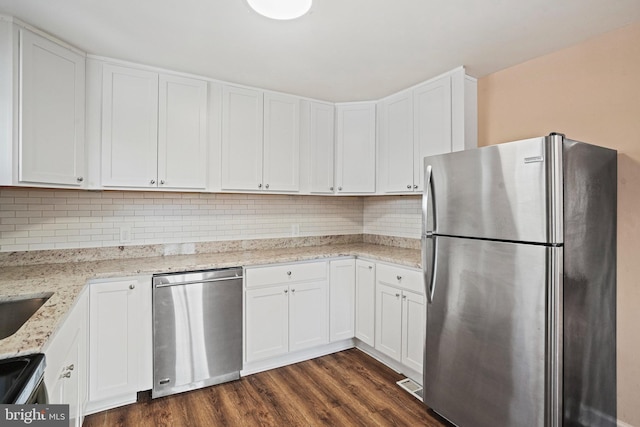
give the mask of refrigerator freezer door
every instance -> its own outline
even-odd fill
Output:
[[[428,306],[424,372],[424,403],[455,424],[462,426],[492,427],[523,426],[545,426],[546,373],[545,350],[547,343],[546,303],[547,299],[546,283],[550,283],[548,263],[549,251],[562,250],[543,246],[437,236],[436,279],[431,302]]]
[[[562,136],[549,136],[429,157],[425,157],[425,198],[423,202],[424,232],[436,234],[512,241],[546,243],[562,243]]]

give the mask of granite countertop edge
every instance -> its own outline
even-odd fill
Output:
[[[64,321],[80,295],[93,280],[205,269],[240,266],[247,267],[281,263],[318,260],[347,256],[352,256],[396,264],[412,268],[421,268],[420,250],[366,243],[356,243],[259,250],[249,250],[204,254],[163,256],[120,260],[108,260],[66,263],[0,267],[0,300],[52,293],[48,301],[14,334],[0,341],[0,359],[35,353],[45,352],[48,344]]]

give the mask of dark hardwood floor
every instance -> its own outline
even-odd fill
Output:
[[[240,380],[190,392],[152,400],[148,397],[135,404],[87,416],[84,422],[84,427],[145,426],[316,426],[418,426],[440,427],[448,425],[429,410],[419,401],[395,384],[402,376],[357,349],[350,349],[345,351],[292,365],[244,377]]]

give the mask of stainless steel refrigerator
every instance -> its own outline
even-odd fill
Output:
[[[616,426],[616,233],[617,151],[570,140],[558,133],[547,136],[425,158],[425,191],[423,197],[423,263],[427,301],[427,316],[424,373],[424,403],[452,423],[463,427],[538,426]]]

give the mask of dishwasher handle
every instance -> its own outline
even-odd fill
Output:
[[[174,286],[179,286],[197,284],[216,282],[228,281],[233,280],[241,280],[243,276],[234,276],[228,277],[205,279],[202,279],[190,281],[177,282],[169,283],[154,283],[154,288],[160,288]]]

